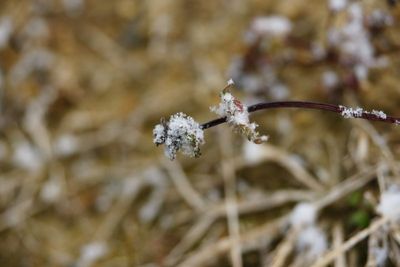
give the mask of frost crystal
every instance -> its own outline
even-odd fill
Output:
[[[378,118],[383,119],[387,119],[387,115],[383,111],[375,110],[370,111],[366,111],[361,108],[358,107],[354,109],[350,107],[340,106],[339,107],[341,111],[341,115],[345,118],[358,118],[362,117],[363,114],[371,114]],[[396,123],[397,125],[397,120]]]
[[[384,119],[388,118],[387,117],[387,115],[382,111],[373,110],[371,113],[379,118]]]
[[[176,158],[176,154],[180,149],[184,155],[188,155],[192,157],[196,157],[200,156],[200,147],[204,142],[204,138],[203,131],[198,123],[191,117],[183,113],[178,113],[171,116],[169,122],[161,121],[161,124],[156,125],[153,131],[153,142],[157,145],[165,144],[165,153],[168,158],[172,160]]]
[[[255,130],[258,125],[255,123],[250,123],[249,118],[249,114],[245,105],[244,105],[231,94],[227,91],[223,91],[220,95],[221,101],[219,106],[209,108],[214,112],[219,115],[226,118],[228,123],[238,132],[242,135],[246,137],[248,140],[258,144],[264,142],[268,140],[268,136],[261,136]]]
[[[363,109],[358,107],[354,109],[350,107],[340,106],[339,107],[341,110],[341,115],[345,118],[357,118],[361,117],[363,113]]]
[[[229,79],[227,82],[228,87],[229,86],[234,85],[234,83],[233,79]]]

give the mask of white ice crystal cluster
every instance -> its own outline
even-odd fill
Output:
[[[200,145],[204,144],[204,136],[203,131],[199,123],[198,123],[191,117],[183,113],[178,113],[171,116],[169,121],[160,121],[162,122],[154,127],[153,134],[153,142],[157,145],[165,144],[165,153],[168,158],[172,160],[176,158],[176,155],[179,150],[184,154],[192,157],[196,157],[200,156]]]
[[[209,108],[215,113],[222,117],[226,117],[228,124],[232,126],[234,130],[245,136],[248,140],[258,144],[264,142],[268,140],[268,136],[260,136],[258,132],[255,130],[258,125],[255,123],[250,123],[249,114],[245,105],[234,97],[233,95],[226,90],[224,90],[220,95],[221,101],[218,106]]]
[[[381,194],[379,205],[377,207],[377,212],[383,216],[387,217],[391,217],[397,220],[400,220],[400,187],[398,186],[390,186],[386,191]]]
[[[342,106],[340,104],[339,108],[341,109],[341,115],[345,118],[358,118],[362,116],[363,112],[364,112],[362,108],[359,107],[355,108],[348,107]]]
[[[378,110],[366,111],[359,107],[355,108],[347,107],[340,105],[339,107],[341,111],[341,115],[345,118],[358,118],[362,117],[363,114],[371,114],[378,118],[383,119],[387,119],[387,116],[385,112]]]
[[[386,119],[387,117],[387,115],[382,111],[374,110],[370,113],[382,119]]]
[[[290,221],[291,226],[299,231],[296,243],[296,248],[299,253],[302,253],[303,258],[310,262],[315,260],[325,252],[327,248],[327,241],[326,237],[324,233],[316,224],[317,210],[314,204],[308,203],[299,203],[294,209],[291,214]]]

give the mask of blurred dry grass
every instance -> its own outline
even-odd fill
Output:
[[[180,159],[175,162],[165,161],[161,151],[152,144],[151,129],[161,118],[182,110],[202,122],[213,118],[207,107],[216,103],[218,92],[230,76],[227,72],[234,56],[249,53],[243,37],[254,17],[278,13],[291,19],[295,40],[323,40],[329,14],[326,1],[264,1],[122,0],[106,1],[84,0],[2,0],[0,4],[0,25],[11,21],[10,34],[3,46],[1,40],[5,33],[0,32],[0,262],[0,266],[148,266],[231,266],[231,258],[236,266],[279,266],[280,262],[294,259],[292,231],[285,237],[288,215],[296,202],[314,201],[320,211],[319,220],[330,241],[334,240],[337,248],[353,234],[364,228],[377,216],[374,210],[379,194],[379,185],[399,182],[400,128],[376,123],[342,120],[333,115],[314,112],[273,111],[253,116],[263,131],[271,135],[269,144],[254,148],[221,126],[206,132],[206,142],[201,159]],[[314,64],[308,51],[301,45],[286,46],[278,41],[271,58],[291,58],[277,67],[279,79],[285,82],[291,99],[330,101],[384,110],[393,115],[400,116],[399,57],[400,34],[398,21],[400,7],[389,8],[384,1],[364,1],[367,9],[380,8],[394,17],[395,25],[372,39],[380,54],[389,57],[389,66],[372,70],[356,91],[346,88],[336,96],[326,94],[321,85],[321,74],[327,67],[346,72],[340,65],[326,63]],[[360,266],[366,262],[368,242],[364,241],[345,257],[337,259],[335,266]],[[399,257],[398,231],[393,241],[391,259],[393,267]]]

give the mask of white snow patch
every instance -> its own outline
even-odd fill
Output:
[[[347,4],[347,0],[329,0],[329,9],[333,11],[337,12],[344,9],[345,8]]]
[[[53,203],[58,200],[61,194],[62,190],[62,186],[60,182],[56,179],[50,179],[44,184],[41,190],[40,195],[41,199],[47,203]]]
[[[259,35],[276,36],[284,36],[288,34],[292,29],[292,25],[289,19],[285,17],[276,15],[272,15],[274,16],[259,17],[255,18],[252,23],[251,28],[255,33]]]
[[[307,260],[312,261],[316,259],[322,255],[326,251],[327,247],[327,240],[325,235],[322,230],[315,226],[310,226],[300,231],[296,244],[296,248],[298,252],[302,253]]]
[[[385,266],[386,261],[388,257],[388,248],[386,247],[375,247],[372,249],[372,253],[373,255],[375,260],[378,267],[382,267]]]
[[[292,212],[292,213],[290,217],[290,222],[293,227],[303,227],[307,226],[312,225],[315,223],[317,214],[317,210],[315,206],[313,204],[307,203],[298,203]]]
[[[245,142],[243,146],[243,156],[245,161],[250,164],[254,164],[258,163],[263,160],[264,156],[264,150],[263,146],[255,144],[251,142]]]
[[[336,73],[332,71],[325,71],[322,75],[322,82],[325,88],[330,89],[335,88],[339,83],[339,79]]]
[[[79,142],[77,138],[73,135],[69,134],[64,134],[59,137],[54,143],[54,150],[57,155],[63,156],[67,156],[71,155],[77,151],[79,146]]]
[[[84,245],[81,250],[81,254],[77,264],[77,266],[82,267],[88,267],[95,263],[96,261],[105,255],[108,251],[108,247],[106,243],[102,242],[94,242]]]
[[[378,206],[377,207],[377,212],[383,216],[388,217],[392,217],[396,219],[400,219],[400,187],[396,186],[392,186],[388,188],[388,190],[382,193],[380,198],[380,202]]]
[[[24,169],[31,171],[38,171],[43,165],[43,161],[42,156],[37,149],[27,142],[25,140],[14,145],[13,161],[15,165]]]

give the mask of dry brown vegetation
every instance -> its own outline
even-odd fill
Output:
[[[378,9],[394,19],[392,24],[367,26],[375,56],[387,58],[382,66],[370,68],[363,80],[354,74],[354,62],[341,59],[338,51],[328,49],[327,32],[334,25],[340,27],[346,23],[346,12],[331,13],[325,0],[258,1],[132,0],[1,0],[0,8],[0,266],[183,266],[333,266],[337,267],[376,266],[376,249],[385,247],[388,255],[384,266],[400,266],[400,225],[376,212],[380,197],[389,187],[400,183],[400,126],[357,120],[347,120],[336,115],[316,111],[274,110],[256,113],[251,117],[260,125],[259,131],[271,135],[268,143],[257,146],[232,133],[225,124],[206,131],[206,141],[199,159],[179,158],[170,162],[152,142],[152,128],[161,118],[182,111],[202,122],[215,118],[208,108],[218,102],[217,94],[234,72],[234,59],[240,58],[245,62],[243,72],[259,77],[272,70],[275,75],[269,85],[251,93],[241,75],[236,77],[238,95],[250,104],[283,96],[277,81],[285,86],[284,97],[294,100],[309,100],[382,110],[394,116],[400,117],[400,4],[391,6],[385,1],[352,1],[361,5],[366,16]],[[302,229],[290,226],[290,217],[296,203],[312,203],[318,212],[316,223],[326,237],[328,248],[319,258],[308,261],[306,249],[299,251],[297,241]],[[286,16],[293,24],[288,36],[247,44],[244,37],[255,17],[272,14]],[[321,78],[327,70],[335,71],[340,82],[328,89]],[[327,51],[326,55],[316,60],[314,45]]]

